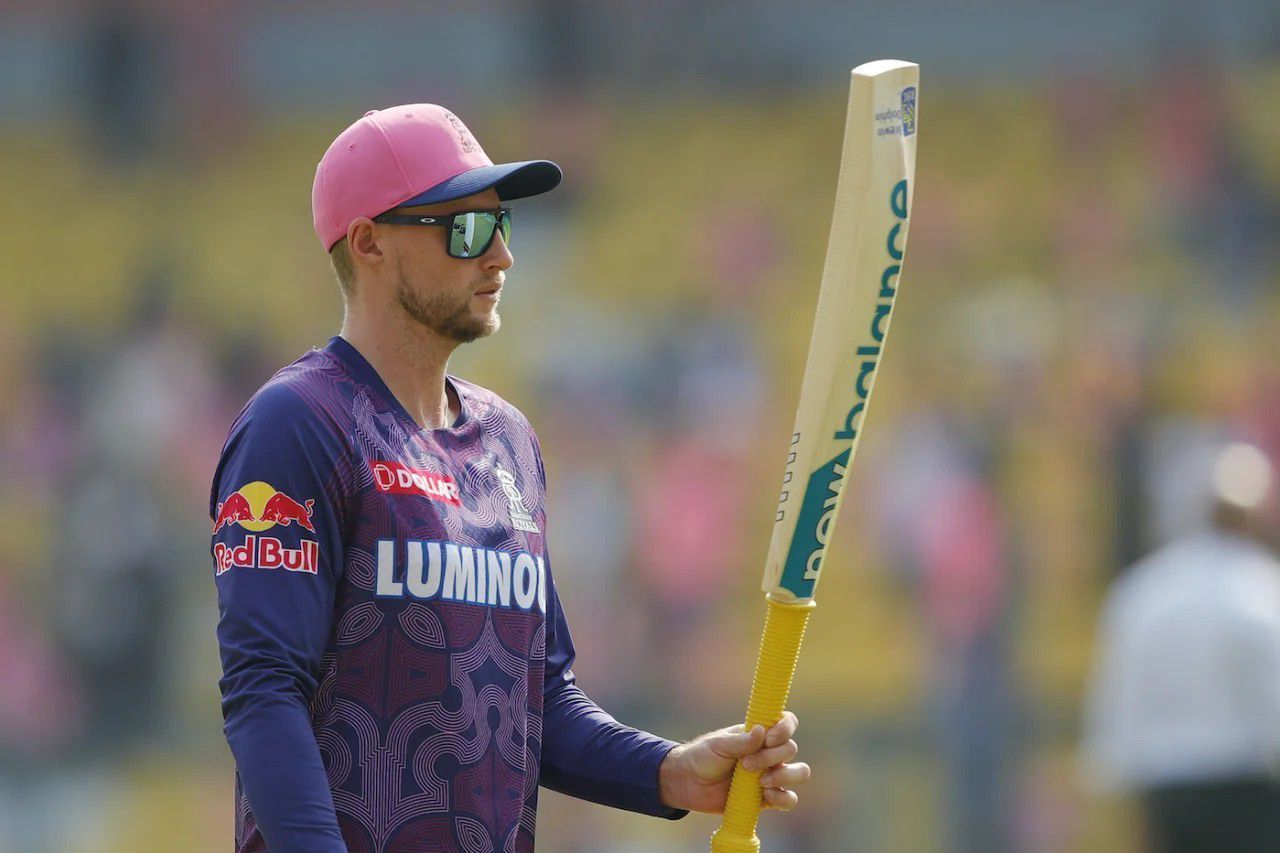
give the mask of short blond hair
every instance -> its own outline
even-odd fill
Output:
[[[350,253],[348,242],[345,236],[336,243],[330,251],[330,259],[337,280],[344,295],[348,295],[353,291],[355,276],[355,269]]]

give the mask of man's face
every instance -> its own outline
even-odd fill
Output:
[[[447,340],[466,343],[496,332],[500,325],[498,306],[506,271],[515,261],[499,231],[484,254],[475,258],[460,259],[449,256],[446,249],[447,227],[380,224],[396,247],[396,300],[409,317]],[[494,211],[501,205],[497,192],[491,189],[468,197],[432,205],[396,208],[394,213],[433,216],[479,210]]]

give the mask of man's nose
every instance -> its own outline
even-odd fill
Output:
[[[484,268],[506,271],[514,265],[514,258],[502,235],[500,230],[494,236],[490,246],[481,259]]]

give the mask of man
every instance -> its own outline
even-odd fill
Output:
[[[505,273],[513,265],[506,201],[548,191],[560,183],[560,169],[548,160],[494,165],[461,121],[439,105],[414,104],[368,113],[337,137],[319,163],[313,189],[313,223],[341,284],[346,311],[340,335],[280,371],[256,394],[233,424],[215,476],[211,495],[225,730],[237,764],[237,847],[242,851],[532,850],[538,784],[584,799],[666,818],[722,810],[736,761],[763,773],[766,806],[791,809],[810,768],[794,759],[796,718],[789,713],[770,730],[725,728],[680,745],[617,723],[577,688],[571,667],[575,653],[555,587],[546,546],[545,479],[537,437],[521,413],[491,392],[445,373],[455,347],[497,331]]]
[[[1220,453],[1213,470],[1213,530],[1173,543],[1135,565],[1116,583],[1105,604],[1085,745],[1094,779],[1102,788],[1140,793],[1152,850],[1161,853],[1280,850],[1280,785],[1275,777],[1280,750],[1280,564],[1262,542],[1262,512],[1270,492],[1271,468],[1262,452],[1249,445],[1235,445]]]

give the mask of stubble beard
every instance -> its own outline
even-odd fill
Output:
[[[456,296],[445,293],[435,293],[425,297],[414,290],[401,269],[397,291],[397,301],[408,316],[417,323],[446,339],[459,343],[468,343],[492,334],[500,328],[501,320],[496,310],[482,315],[475,315],[471,309],[472,293],[468,293]]]

